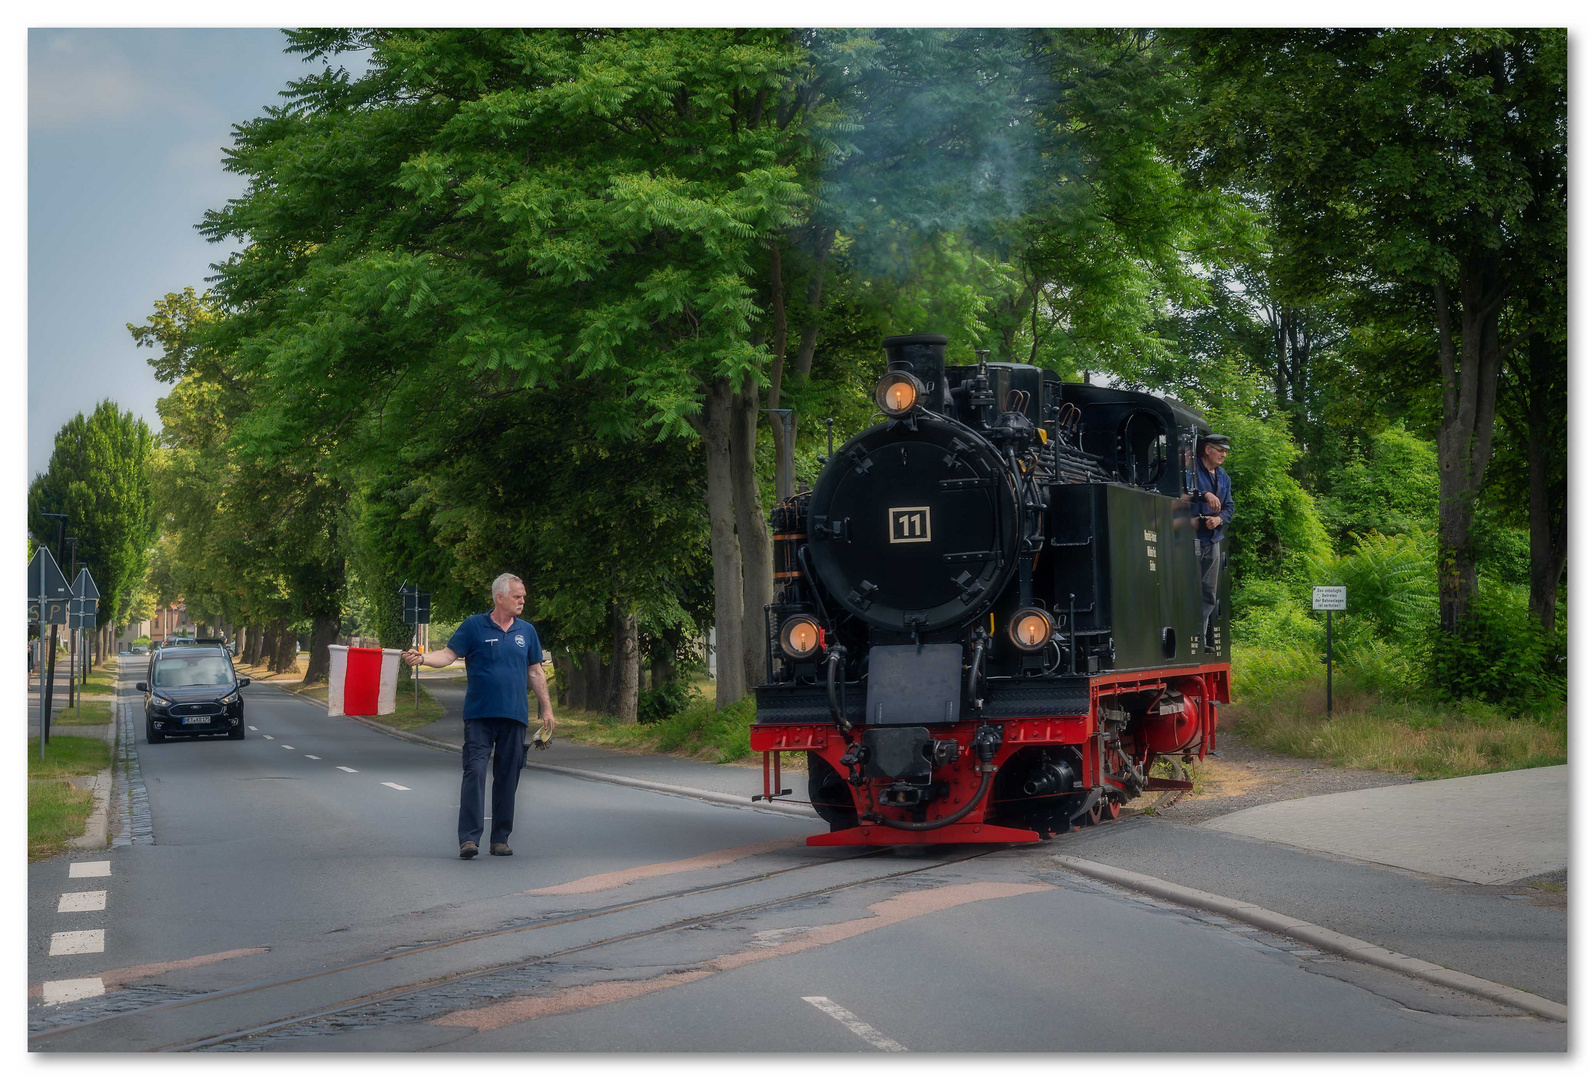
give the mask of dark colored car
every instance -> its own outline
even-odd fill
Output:
[[[145,693],[146,733],[148,743],[162,743],[167,735],[225,734],[234,740],[246,737],[241,691],[251,680],[237,676],[227,650],[213,646],[172,646],[160,649],[152,656],[146,681],[137,683],[136,688]]]

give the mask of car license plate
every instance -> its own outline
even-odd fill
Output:
[[[183,719],[183,724],[205,724],[210,723],[213,719],[213,714],[204,714],[200,715],[185,716]]]

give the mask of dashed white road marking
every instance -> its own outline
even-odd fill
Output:
[[[337,766],[338,769],[347,773],[357,773],[358,770],[345,766]]]
[[[50,955],[71,955],[104,952],[104,929],[56,932],[51,935]]]
[[[95,911],[105,910],[106,905],[106,890],[62,893],[57,908],[57,913]]]
[[[321,760],[321,758],[315,755],[309,754],[304,755],[307,759],[314,760]]]
[[[96,861],[94,862],[74,862],[69,865],[69,878],[75,878],[98,877],[109,876],[111,872],[109,861]]]
[[[266,739],[275,741],[273,736],[264,733],[263,737]]]
[[[247,725],[250,731],[259,731],[258,727],[251,725]]]
[[[863,1021],[846,1009],[823,996],[804,996],[804,1000],[837,1020],[858,1036],[882,1051],[907,1051],[906,1047],[891,1039]]]
[[[393,782],[382,782],[383,785],[399,791],[407,791],[412,789]]]
[[[296,749],[293,746],[285,744],[280,744],[284,750],[292,750]]]
[[[42,986],[43,1004],[48,1005],[60,1004],[105,994],[105,988],[101,978],[87,978],[44,982]]]

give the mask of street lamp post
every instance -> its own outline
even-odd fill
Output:
[[[71,626],[69,617],[68,635],[69,641],[69,707],[77,707],[79,703],[78,698],[78,629]],[[77,538],[74,536],[64,537],[70,551],[70,570],[68,576],[68,581],[75,582],[77,573],[76,562],[76,554]]]

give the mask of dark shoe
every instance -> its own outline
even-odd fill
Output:
[[[493,843],[490,848],[491,854],[497,856],[509,856],[514,853],[507,843]]]
[[[459,852],[461,859],[470,859],[475,857],[478,853],[478,846],[476,842],[466,841],[461,844]]]

